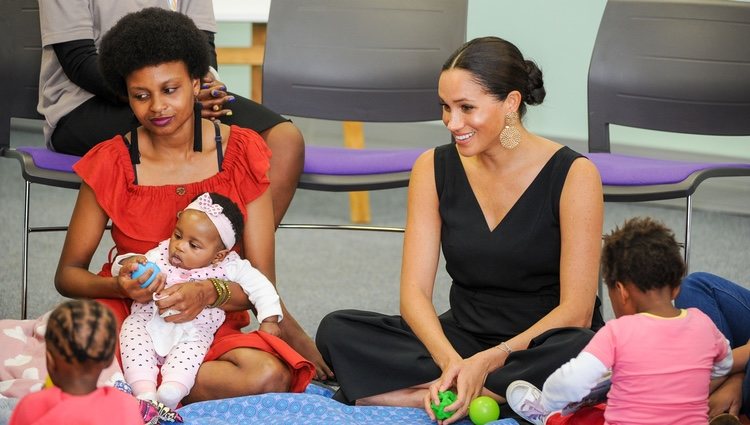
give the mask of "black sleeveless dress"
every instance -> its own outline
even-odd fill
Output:
[[[495,229],[490,230],[472,190],[454,144],[435,148],[435,176],[442,222],[441,243],[447,270],[453,281],[450,293],[450,310],[440,316],[440,322],[447,337],[460,355],[465,358],[507,340],[529,328],[559,304],[560,286],[559,282],[561,242],[559,220],[559,202],[563,186],[572,162],[581,155],[566,147],[559,149],[545,165],[531,184]],[[429,382],[439,377],[441,372],[424,346],[401,317],[353,310],[332,312],[322,320],[317,332],[316,343],[326,362],[331,365],[346,397],[352,400]],[[546,378],[561,365],[577,355],[603,323],[598,298],[591,329],[573,328],[552,329],[535,338],[528,349],[511,353],[504,366],[488,376],[484,386],[503,397],[508,384],[517,379],[527,380],[541,388]],[[508,414],[512,409],[500,409]]]

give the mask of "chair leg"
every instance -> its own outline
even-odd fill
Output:
[[[686,199],[686,216],[685,233],[684,252],[684,256],[686,271],[690,270],[689,269],[689,262],[690,250],[691,232],[692,210],[692,195],[688,195]]]
[[[349,192],[350,206],[350,219],[352,223],[363,224],[370,223],[371,219],[369,196],[369,192],[365,191]]]
[[[370,212],[369,193],[365,191],[349,193],[350,203],[350,209],[351,221],[354,223],[369,223],[371,219]],[[364,148],[364,128],[362,122],[347,121],[343,123],[343,133],[344,145],[348,148],[360,149]]]
[[[23,222],[24,232],[22,244],[22,279],[21,298],[21,317],[23,320],[27,319],[28,280],[28,251],[29,235],[30,231],[29,226],[30,204],[30,182],[26,181],[25,184],[24,207],[24,215]]]

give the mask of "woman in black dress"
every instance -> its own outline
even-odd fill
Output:
[[[457,412],[443,424],[452,423],[466,415],[471,400],[485,394],[503,403],[507,384],[520,378],[541,386],[549,374],[580,351],[602,323],[596,296],[603,213],[603,198],[600,176],[592,163],[571,149],[526,131],[521,122],[527,106],[541,103],[545,95],[541,72],[535,63],[526,60],[514,45],[497,37],[484,37],[467,42],[446,61],[439,82],[439,93],[443,106],[443,121],[456,142],[427,151],[416,161],[411,176],[401,278],[401,316],[386,316],[375,313],[349,310],[330,313],[320,324],[316,340],[322,355],[334,371],[341,387],[338,398],[364,404],[424,406],[434,420],[429,401],[437,402],[437,392],[452,388],[457,394],[457,401],[445,410]],[[438,316],[431,301],[441,247],[451,279],[450,310]]]

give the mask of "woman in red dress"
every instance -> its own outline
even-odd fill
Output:
[[[112,89],[120,96],[126,97],[141,126],[96,146],[74,166],[82,182],[55,278],[57,290],[66,297],[100,299],[112,308],[120,324],[128,312],[131,300],[145,302],[152,299],[152,289],[139,287],[151,273],[132,280],[127,272],[113,278],[107,263],[97,275],[88,270],[93,254],[99,245],[108,220],[112,221],[112,234],[116,252],[145,252],[170,235],[178,214],[196,195],[205,192],[218,192],[228,197],[241,207],[246,222],[242,242],[242,254],[271,281],[275,281],[274,258],[274,217],[268,176],[270,152],[259,135],[250,130],[201,119],[195,108],[200,79],[208,70],[208,57],[203,36],[190,19],[179,13],[153,8],[124,16],[104,37],[100,50],[100,66]],[[316,366],[322,375],[330,372],[310,339],[283,306],[285,319],[281,323],[283,340],[261,332],[243,333],[240,329],[249,323],[250,301],[238,284],[229,282],[231,297],[222,307],[227,312],[226,321],[217,332],[212,346],[199,370],[194,388],[183,402],[188,402],[270,392],[302,391],[314,375]],[[175,286],[162,292],[167,297],[156,302],[161,311],[172,309],[181,312],[166,319],[171,322],[191,321],[203,308],[217,301],[217,291],[210,281],[195,281]]]

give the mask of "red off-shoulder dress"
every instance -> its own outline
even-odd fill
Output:
[[[269,187],[268,175],[270,151],[261,137],[252,130],[231,126],[220,172],[204,180],[181,185],[143,186],[134,183],[135,175],[126,143],[121,135],[97,145],[75,164],[74,170],[94,191],[97,201],[112,221],[112,235],[117,253],[145,252],[170,236],[176,222],[178,212],[185,208],[192,199],[203,192],[217,192],[233,200],[247,217],[245,206],[258,197]],[[219,328],[204,361],[210,361],[235,348],[246,347],[258,349],[275,355],[288,365],[293,375],[291,392],[303,392],[315,373],[314,365],[305,359],[281,339],[259,332],[244,333],[240,330],[251,322],[248,311],[227,313],[225,323]],[[130,300],[107,299],[102,301],[114,311],[120,324],[130,312]],[[111,277],[111,263],[106,263],[98,274]]]

